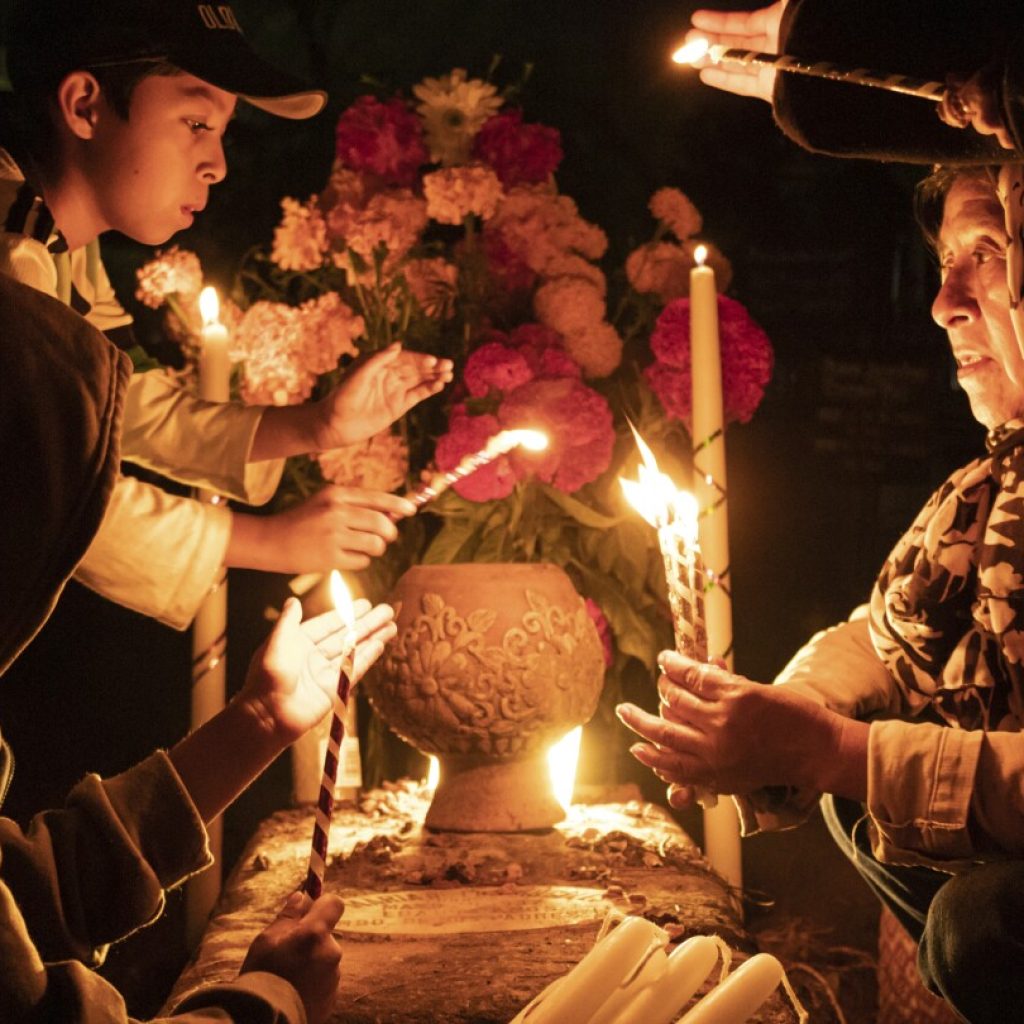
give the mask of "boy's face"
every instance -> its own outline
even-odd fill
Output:
[[[170,76],[156,75],[141,80],[132,95],[128,120],[124,119],[101,98],[96,107],[92,139],[85,148],[81,168],[87,176],[101,230],[116,230],[144,244],[161,244],[178,231],[192,225],[194,214],[205,207],[210,186],[225,177],[226,166],[222,143],[224,133],[235,107],[237,97],[185,73]]]

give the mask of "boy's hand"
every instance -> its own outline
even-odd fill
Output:
[[[270,636],[253,656],[244,686],[237,699],[250,709],[268,732],[285,745],[292,743],[324,718],[331,708],[338,686],[341,657],[348,636],[337,611],[332,610],[301,623],[301,606],[296,598],[288,598]],[[393,609],[387,605],[371,606],[367,600],[355,601],[357,646],[355,652],[355,669],[351,683],[357,682],[382,653],[385,645],[396,633]]]
[[[277,918],[252,942],[239,973],[261,971],[278,975],[293,985],[302,999],[309,1024],[321,1024],[330,1017],[340,980],[342,951],[332,932],[344,909],[343,901],[337,895],[325,894],[314,902],[305,893],[295,892],[289,897]]]
[[[453,379],[453,365],[450,360],[437,358],[431,355],[405,351],[398,342],[354,365],[335,389],[317,404],[318,423],[315,435],[315,450],[322,451],[359,443],[382,431],[421,401],[439,392]]]
[[[226,565],[285,573],[317,572],[329,567],[353,571],[365,568],[373,557],[381,556],[398,534],[393,521],[416,513],[416,508],[410,501],[397,495],[355,487],[328,486],[294,507],[270,516],[256,516],[233,512],[232,531],[226,556]]]
[[[778,0],[773,5],[754,11],[735,11],[697,10],[692,14],[691,21],[693,28],[686,36],[686,40],[699,36],[707,39],[712,44],[772,53],[778,52],[780,24],[787,0]],[[774,68],[733,65],[714,65],[705,61],[696,65],[701,68],[700,79],[704,84],[740,95],[757,97],[771,102],[775,76]]]

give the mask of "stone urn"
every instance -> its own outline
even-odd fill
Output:
[[[597,707],[605,670],[601,641],[582,600],[563,570],[551,564],[457,564],[414,566],[399,581],[390,599],[396,608],[398,633],[363,686],[373,707],[402,739],[441,760],[441,779],[424,823],[431,829],[461,831],[518,831],[547,828],[565,816],[552,791],[547,766],[547,749],[571,729],[588,721]]]

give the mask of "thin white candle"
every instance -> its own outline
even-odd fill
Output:
[[[227,571],[223,569],[198,610],[192,625],[192,682],[190,723],[193,731],[218,713],[225,706],[226,686],[227,611]],[[229,342],[228,331],[219,319],[219,302],[215,288],[206,287],[200,295],[200,310],[203,320],[198,368],[198,394],[206,401],[223,402],[229,399],[230,377]],[[186,933],[190,943],[199,939],[219,894],[221,883],[222,819],[218,818],[207,827],[209,847],[215,863],[189,881],[186,893]],[[223,499],[213,492],[198,490],[195,495],[199,501],[215,505]]]
[[[705,264],[707,249],[699,245],[694,253],[696,262],[690,273],[690,328],[692,395],[692,437],[694,448],[694,472],[699,510],[699,540],[709,576],[704,602],[710,660],[722,659],[732,669],[732,612],[729,580],[728,516],[723,404],[716,281],[713,269]],[[738,889],[742,884],[742,864],[738,816],[732,801],[723,801],[704,810],[705,854],[714,869]]]
[[[669,1024],[676,1019],[683,1008],[706,979],[718,960],[719,948],[715,940],[707,936],[694,936],[682,943],[668,956],[661,975],[638,995],[615,1020],[615,1024]]]
[[[780,962],[769,954],[758,954],[743,964],[724,981],[709,992],[681,1019],[680,1024],[742,1024],[764,1003],[783,980],[784,972]]]

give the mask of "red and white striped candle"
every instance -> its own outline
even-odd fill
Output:
[[[331,591],[335,606],[342,618],[347,630],[341,661],[338,684],[334,697],[331,725],[327,745],[319,794],[316,807],[310,857],[307,875],[302,888],[314,900],[322,894],[328,853],[329,835],[333,813],[341,746],[344,738],[344,724],[346,709],[354,678],[355,627],[352,599],[339,573],[331,571]]]

